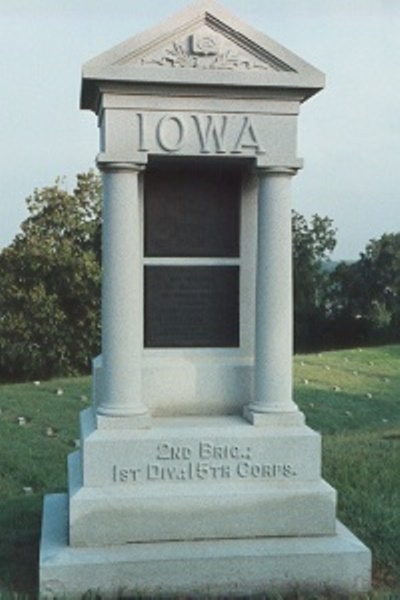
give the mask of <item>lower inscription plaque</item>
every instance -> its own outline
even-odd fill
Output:
[[[232,479],[243,481],[255,481],[264,482],[276,480],[287,480],[297,478],[297,468],[289,461],[276,461],[257,456],[253,447],[232,441],[231,443],[217,444],[210,440],[200,440],[197,444],[195,442],[182,445],[169,442],[160,442],[154,450],[153,456],[147,461],[129,465],[112,464],[112,483],[121,484],[157,482],[163,481],[172,482],[225,480]]]
[[[145,266],[145,347],[239,347],[239,267],[235,266]]]

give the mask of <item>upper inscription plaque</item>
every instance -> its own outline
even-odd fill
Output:
[[[146,173],[145,188],[145,257],[221,257],[234,258],[239,256],[240,190],[240,175],[231,168],[213,167],[181,167],[176,165],[168,168],[152,168]]]

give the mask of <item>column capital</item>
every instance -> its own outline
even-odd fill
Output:
[[[96,160],[96,164],[99,170],[103,172],[116,172],[127,171],[140,172],[145,170],[146,166],[147,165],[139,163],[128,161],[120,161],[111,159],[105,156],[106,155],[99,154]]]
[[[275,175],[290,176],[295,176],[300,168],[293,167],[277,166],[256,166],[256,173],[260,176],[271,176]]]

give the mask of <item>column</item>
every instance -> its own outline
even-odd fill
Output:
[[[99,415],[110,417],[131,418],[144,421],[148,411],[142,400],[143,302],[143,285],[141,239],[141,222],[142,216],[139,189],[139,174],[142,169],[140,165],[128,163],[100,163],[99,167],[103,174],[103,231],[102,254],[103,277],[102,288],[102,352],[103,358],[102,391],[97,411]]]
[[[259,170],[258,225],[258,242],[256,284],[255,376],[254,400],[245,409],[245,416],[254,424],[281,422],[285,424],[302,422],[303,418],[292,398],[293,323],[292,242],[290,189],[292,176],[297,172],[293,169],[279,168]]]

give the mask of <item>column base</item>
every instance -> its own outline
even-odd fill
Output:
[[[120,430],[149,429],[151,426],[151,417],[149,413],[144,413],[144,414],[125,416],[126,417],[97,414],[96,415],[96,425],[98,430]]]
[[[305,424],[305,417],[303,413],[298,410],[291,412],[257,412],[249,406],[245,406],[243,412],[243,416],[248,422],[257,427],[283,426],[281,427],[301,426]]]
[[[266,538],[196,541],[140,543],[98,548],[73,548],[68,546],[68,506],[67,495],[47,495],[45,499],[40,558],[40,599],[47,600],[63,597],[71,600],[89,593],[111,599],[140,595],[166,597],[181,595],[197,595],[213,597],[229,597],[276,592],[345,593],[367,592],[370,588],[371,558],[369,550],[339,522],[335,535],[294,538]]]

